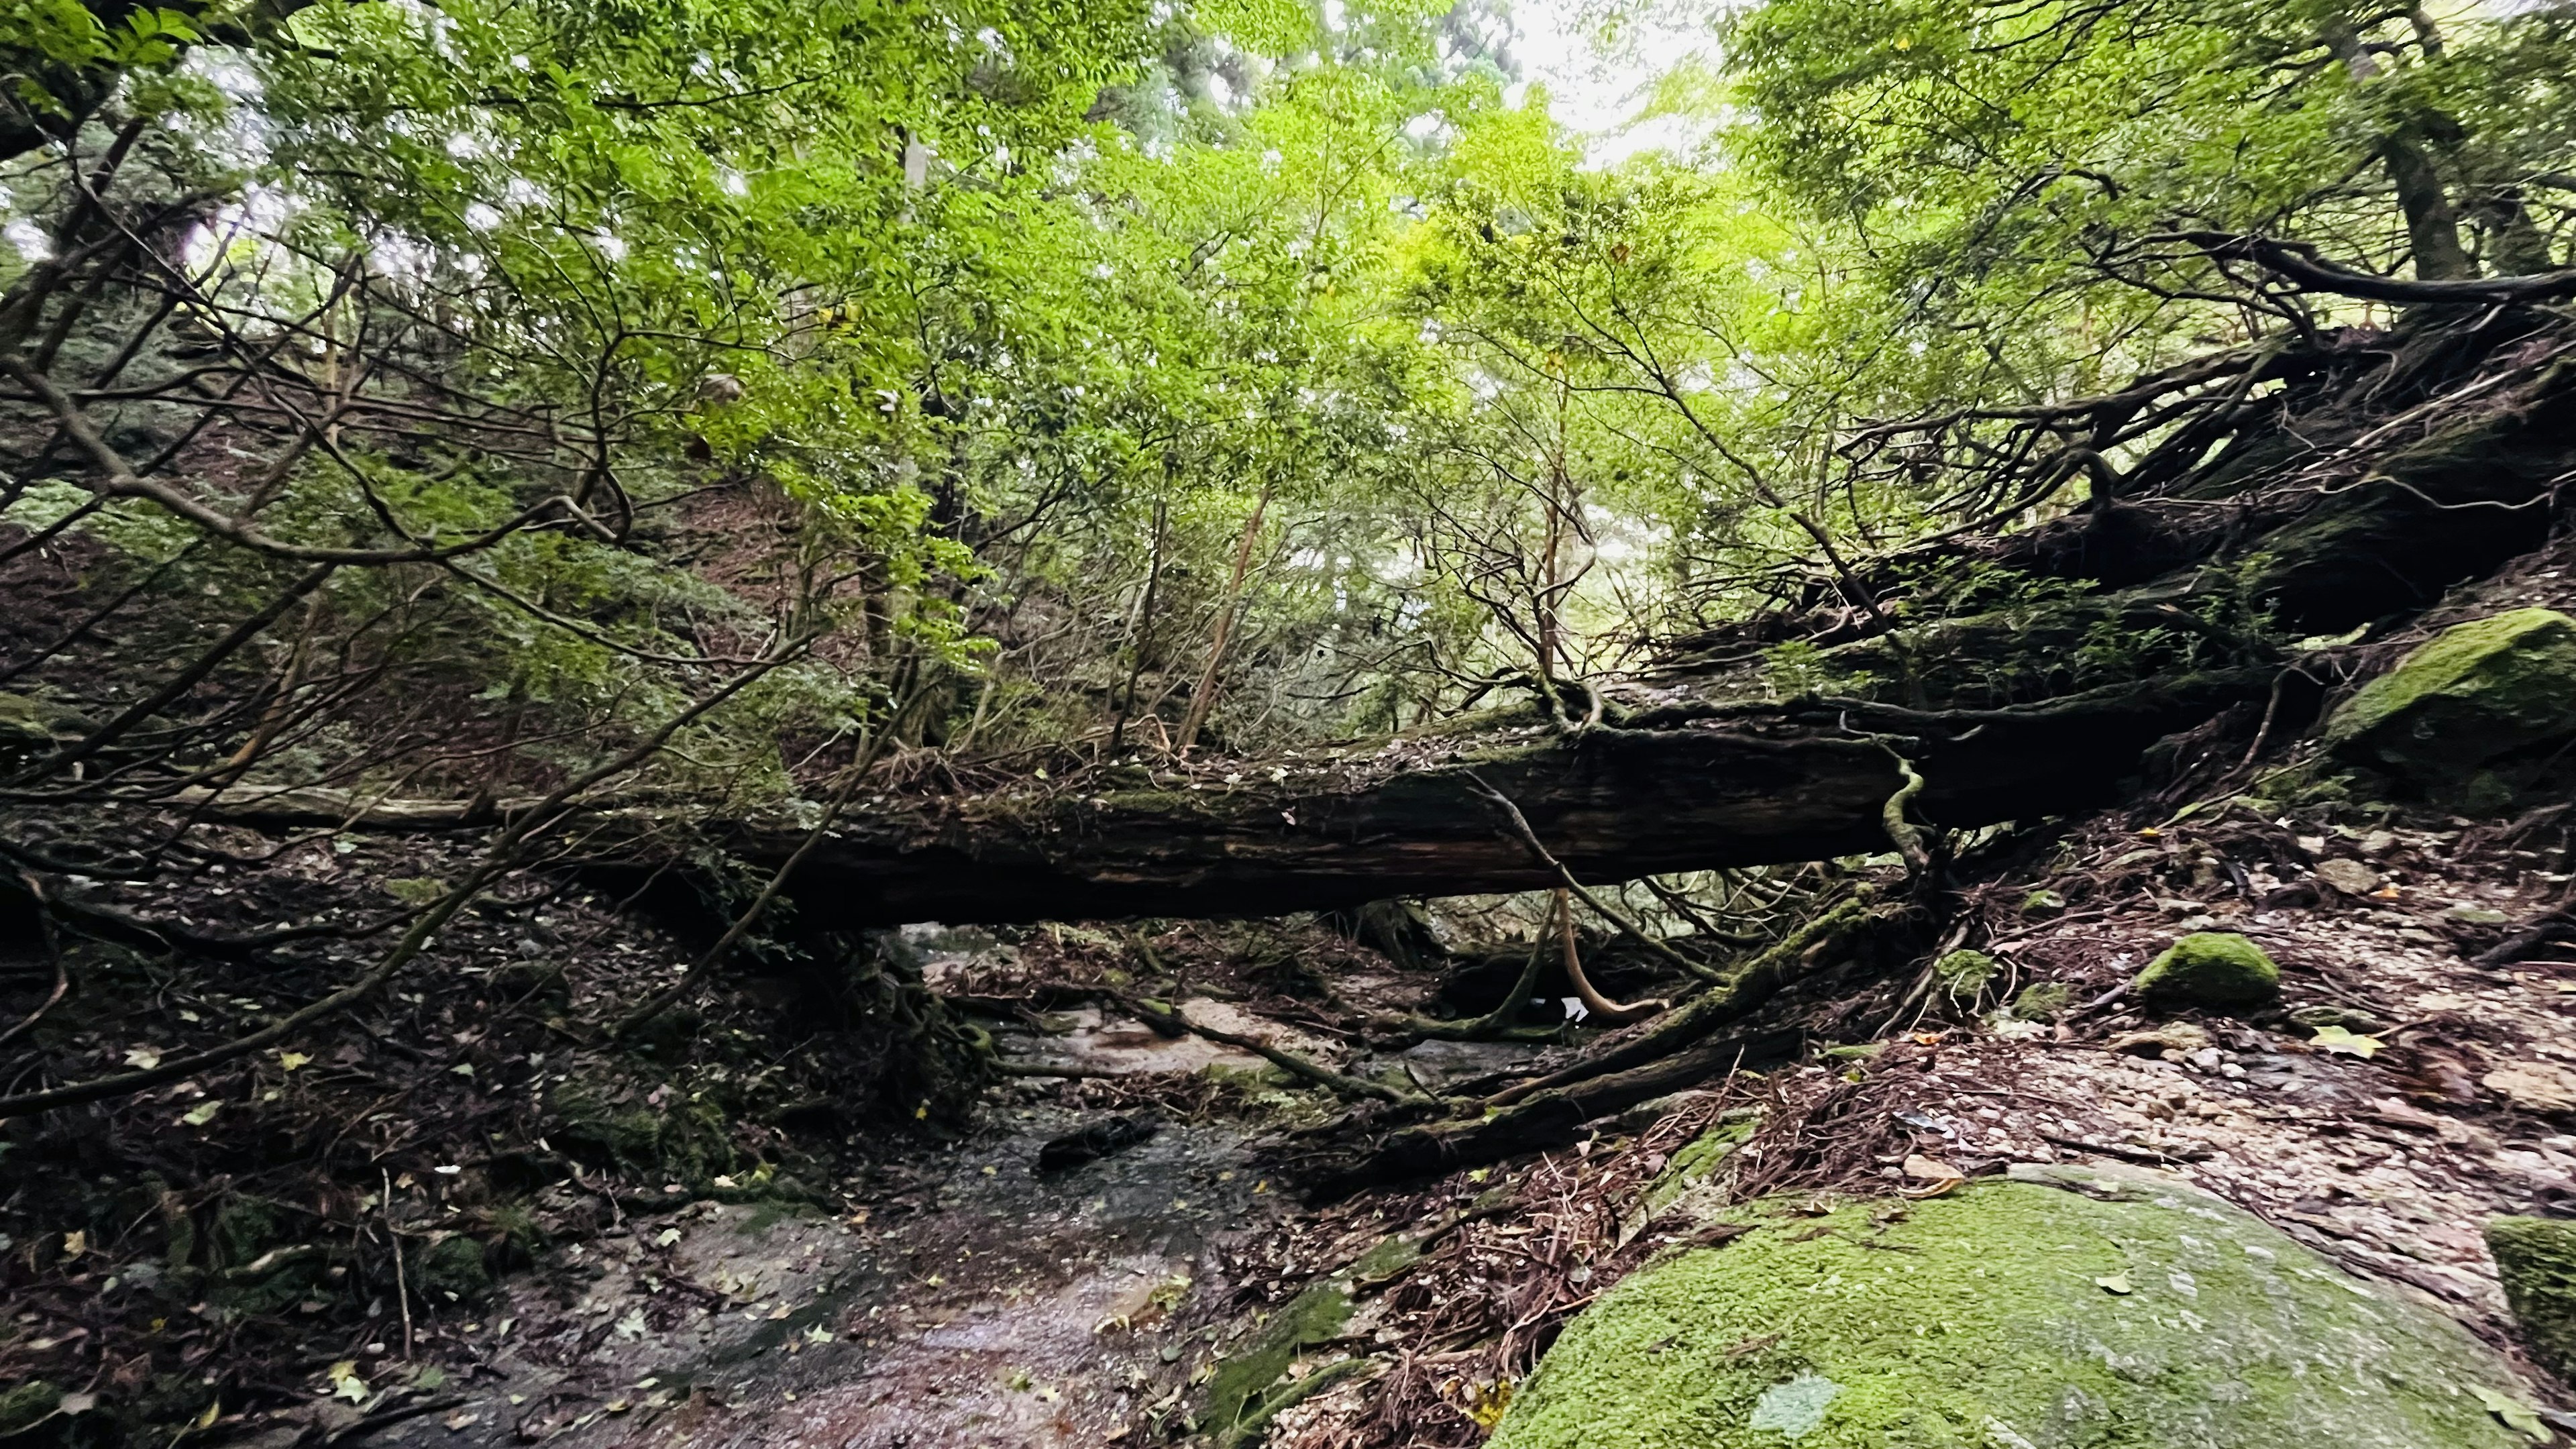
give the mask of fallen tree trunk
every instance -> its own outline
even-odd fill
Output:
[[[879,802],[816,846],[791,887],[809,924],[1251,915],[1340,907],[1392,896],[1511,891],[1559,885],[1476,789],[1481,780],[1516,803],[1551,852],[1584,882],[1612,882],[1677,871],[1877,853],[1890,848],[1881,809],[1901,785],[1900,752],[1928,782],[1913,806],[1925,821],[1958,828],[2091,807],[2111,798],[2147,744],[2268,689],[2269,673],[2242,669],[2147,682],[2021,710],[1916,712],[1854,700],[1728,708],[1656,729],[1603,728],[1568,736],[1539,725],[1447,740],[1404,740],[1362,755],[1283,763],[1279,781],[1028,790],[956,803]],[[741,854],[764,860],[793,846],[786,832],[744,831],[730,843]]]

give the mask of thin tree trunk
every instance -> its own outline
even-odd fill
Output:
[[[1107,753],[1113,759],[1123,748],[1127,722],[1133,710],[1150,640],[1163,561],[1168,502],[1158,499],[1155,508],[1148,577],[1131,636],[1131,668],[1113,718]]]
[[[1222,662],[1246,583],[1250,560],[1274,486],[1266,482],[1239,538],[1228,586],[1214,624],[1213,636],[1203,673],[1192,695],[1176,740],[1177,751],[1185,756],[1194,745],[1199,732],[1213,708]]]

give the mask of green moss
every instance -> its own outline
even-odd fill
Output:
[[[2576,1221],[2502,1216],[2489,1219],[2485,1235],[2507,1298],[2527,1344],[2539,1362],[2561,1378],[2576,1381]]]
[[[1221,1361],[1211,1379],[1198,1421],[1199,1429],[1222,1436],[1263,1414],[1265,1396],[1306,1348],[1335,1338],[1349,1320],[1352,1304],[1347,1290],[1339,1280],[1314,1283],[1281,1308],[1242,1347]]]
[[[453,1235],[439,1239],[419,1251],[413,1265],[417,1290],[425,1300],[448,1298],[458,1301],[471,1301],[488,1293],[492,1286],[483,1245],[471,1236]]]
[[[2049,982],[2035,984],[2024,989],[2016,998],[2012,1007],[2012,1014],[2019,1019],[2031,1021],[2046,1021],[2054,1019],[2073,1006],[2075,994],[2072,987],[2064,983]]]
[[[559,1123],[548,1130],[552,1139],[575,1155],[612,1165],[633,1174],[699,1186],[733,1169],[736,1161],[725,1114],[716,1103],[700,1098],[676,1098],[662,1108],[642,1107],[616,1111],[589,1087],[577,1082],[558,1086],[548,1099]]]
[[[1740,1211],[1755,1230],[1730,1245],[1671,1256],[1624,1280],[1571,1325],[1512,1403],[1490,1449],[1912,1449],[2164,1449],[2182,1446],[2234,1449],[2506,1449],[2522,1441],[2487,1411],[2480,1389],[2517,1404],[2528,1397],[2506,1365],[2441,1313],[2351,1277],[2257,1219],[2177,1181],[2140,1172],[2018,1168],[2022,1181],[1983,1184],[1897,1210],[1883,1202],[1852,1202],[1819,1219],[1767,1204]]]
[[[1638,1211],[1648,1220],[1678,1200],[1682,1194],[1714,1173],[1737,1148],[1750,1137],[1758,1124],[1757,1114],[1741,1110],[1716,1123],[1672,1154],[1662,1171],[1648,1187]]]
[[[1978,950],[1953,950],[1938,959],[1933,966],[1934,974],[1953,999],[1971,1000],[1981,995],[1987,985],[2000,971],[2000,964],[1991,956]]]
[[[2513,781],[2483,767],[2498,759],[2576,733],[2576,620],[2551,610],[2530,607],[2455,626],[2417,649],[2354,695],[2332,715],[2325,732],[2326,743],[2338,756],[2383,768],[2444,798],[2481,797],[2489,806],[2511,797]]]
[[[60,1387],[44,1379],[32,1379],[0,1391],[0,1437],[12,1436],[28,1428],[54,1412],[65,1392]]]
[[[2181,938],[2156,958],[2133,981],[2133,991],[2141,1000],[2162,1005],[2195,1005],[2219,1008],[2258,1005],[2278,998],[2279,968],[2244,935],[2226,932],[2198,932]]]
[[[2053,890],[2035,889],[2025,896],[2021,908],[2024,914],[2039,916],[2049,915],[2063,910],[2066,904],[2063,896]]]
[[[208,1237],[213,1268],[239,1267],[255,1260],[261,1253],[280,1240],[283,1230],[278,1208],[267,1200],[249,1195],[233,1195],[215,1214]]]

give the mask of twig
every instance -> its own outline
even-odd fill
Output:
[[[392,1190],[389,1169],[380,1169],[383,1190],[379,1200],[379,1210],[385,1221],[392,1247],[403,1333],[404,1360],[410,1361],[414,1352],[414,1328],[407,1286],[407,1279],[401,1231],[394,1222],[392,1212]]]
[[[40,880],[30,873],[21,871],[18,876],[31,898],[48,955],[54,968],[55,982],[47,998],[22,1020],[0,1033],[0,1044],[5,1044],[31,1029],[66,996],[69,984],[67,960],[54,927]]]
[[[1522,843],[1542,863],[1557,873],[1568,889],[1624,933],[1655,954],[1703,981],[1717,982],[1724,979],[1709,967],[1685,957],[1662,941],[1648,934],[1640,925],[1587,889],[1559,859],[1546,849],[1516,804],[1470,769],[1464,774],[1474,791],[1501,809]]]

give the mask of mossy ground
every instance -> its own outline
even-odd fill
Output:
[[[2346,1275],[2254,1218],[2190,1188],[2061,1168],[2120,1201],[2031,1182],[1992,1183],[1920,1203],[1855,1202],[1821,1217],[1753,1209],[1756,1231],[1723,1248],[1692,1250],[1630,1277],[1574,1322],[1512,1404],[1491,1449],[1948,1449],[2149,1449],[2505,1449],[2524,1440],[2490,1414],[2476,1390],[2528,1397],[2500,1361],[2442,1315]]]
[[[2576,1221],[2508,1216],[2491,1219],[2484,1234],[2499,1271],[2500,1281],[2525,1340],[2537,1359],[2562,1379],[2576,1379]]]

